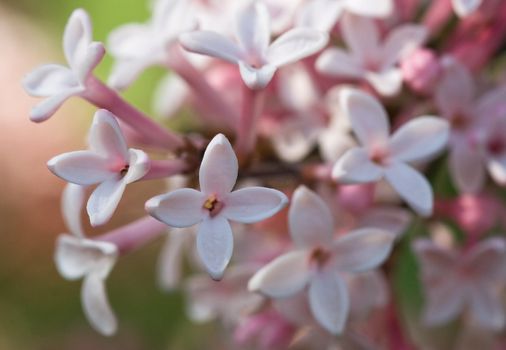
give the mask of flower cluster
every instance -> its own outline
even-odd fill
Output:
[[[498,344],[505,325],[506,243],[502,188],[506,183],[506,82],[486,68],[500,66],[496,53],[506,40],[506,3],[500,1],[336,0],[155,0],[148,23],[125,25],[111,32],[107,47],[115,62],[107,84],[92,73],[107,52],[103,43],[93,41],[92,25],[86,11],[78,8],[70,17],[63,36],[63,49],[68,65],[43,65],[27,75],[22,84],[30,95],[46,98],[34,107],[29,118],[36,123],[48,120],[69,97],[77,96],[97,107],[89,132],[87,149],[57,155],[46,163],[50,171],[68,183],[63,193],[62,210],[69,234],[58,236],[55,257],[58,270],[65,279],[83,279],[81,298],[84,312],[91,325],[103,335],[113,335],[119,326],[105,292],[105,280],[121,257],[167,232],[167,241],[159,260],[159,283],[164,290],[183,289],[189,317],[196,322],[222,320],[238,348],[280,349],[295,346],[323,349],[344,348],[404,349],[437,347],[420,334],[461,319],[459,330],[438,344],[463,344],[470,329]],[[195,130],[187,134],[164,127],[126,101],[119,93],[153,64],[170,70],[155,94],[154,109],[167,118],[178,117],[182,107],[190,109]],[[155,179],[167,179],[168,192],[138,204],[147,215],[99,236],[86,236],[80,217],[85,208],[92,227],[104,225],[113,217],[128,184]],[[415,285],[424,296],[422,305],[413,313],[406,290],[405,283]],[[402,278],[403,265],[415,257],[419,271]],[[184,261],[203,274],[187,276],[182,270]],[[409,331],[404,319],[418,326]]]

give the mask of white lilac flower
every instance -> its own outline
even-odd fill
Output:
[[[277,190],[261,187],[247,187],[232,192],[238,176],[238,161],[230,143],[224,135],[218,134],[210,143],[205,152],[199,172],[200,191],[188,188],[179,189],[150,199],[146,204],[147,211],[154,217],[172,227],[188,227],[200,223],[197,235],[197,249],[200,257],[213,279],[221,279],[225,269],[231,258],[233,250],[233,234],[228,220],[244,223],[254,223],[265,219],[273,215],[286,205],[288,200],[284,194]]]
[[[55,64],[44,65],[37,68],[25,77],[23,81],[23,87],[31,96],[47,97],[32,109],[30,117],[33,122],[41,122],[49,119],[67,99],[73,96],[78,96],[87,90],[87,80],[91,75],[93,70],[99,63],[106,51],[101,43],[92,41],[92,28],[88,14],[82,8],[73,12],[66,26],[63,38],[63,49],[69,67]]]
[[[148,156],[142,151],[128,148],[116,118],[109,112],[105,110],[97,110],[89,134],[89,150],[78,151],[61,154],[48,161],[47,165],[53,173],[68,182],[84,186],[99,184],[90,197],[87,203],[87,210],[92,226],[101,225],[108,221],[113,214],[124,192],[126,185],[143,177],[149,169],[150,164]]]
[[[455,12],[459,17],[464,17],[468,16],[477,10],[481,4],[482,4],[483,0],[451,0],[452,5]]]
[[[384,177],[400,196],[404,200],[419,214],[425,216],[431,215],[433,207],[433,195],[431,187],[426,178],[407,163],[414,162],[426,161],[433,157],[443,150],[448,140],[449,126],[445,120],[431,116],[424,116],[418,117],[404,124],[391,137],[388,118],[383,106],[372,96],[358,90],[348,89],[342,92],[341,101],[344,112],[348,115],[353,130],[358,140],[362,146],[349,149],[335,164],[332,173],[333,178],[342,183],[362,183],[377,182]]]
[[[332,214],[321,198],[303,185],[295,191],[289,213],[289,229],[297,249],[276,258],[256,273],[249,282],[249,290],[260,292],[272,298],[281,298],[293,295],[308,286],[309,305],[313,315],[320,325],[331,333],[340,334],[344,329],[350,308],[350,298],[344,278],[345,274],[352,274],[371,270],[383,263],[390,254],[394,240],[394,235],[385,231],[373,228],[365,228],[353,231],[333,240],[334,226]]]
[[[402,71],[397,65],[400,59],[407,56],[427,39],[427,31],[423,26],[411,24],[402,25],[393,29],[383,41],[381,41],[379,29],[372,19],[346,14],[342,20],[341,26],[343,38],[349,50],[349,52],[340,48],[329,48],[322,53],[316,63],[317,70],[325,74],[338,77],[354,79],[362,79],[368,82],[380,95],[391,96],[399,93],[402,86]]]
[[[437,326],[449,322],[467,310],[473,321],[481,327],[486,329],[499,330],[505,326],[505,316],[501,293],[505,288],[506,248],[506,241],[502,238],[489,238],[477,244],[467,251],[460,253],[455,250],[439,246],[428,239],[420,239],[414,242],[413,248],[419,260],[426,298],[423,315],[423,320],[427,326]]]
[[[271,43],[270,17],[265,4],[251,1],[248,5],[241,9],[237,14],[235,32],[236,42],[218,33],[210,31],[196,31],[180,35],[180,41],[184,48],[189,51],[222,59],[238,65],[245,84],[252,89],[260,89],[265,87],[271,80],[278,67],[295,62],[318,52],[327,44],[328,34],[307,28],[296,28],[285,33]]]

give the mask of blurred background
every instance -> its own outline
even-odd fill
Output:
[[[65,231],[60,213],[59,202],[64,183],[49,172],[45,164],[51,157],[64,152],[84,148],[86,133],[94,111],[93,107],[76,98],[70,100],[47,122],[40,124],[31,123],[28,118],[29,109],[38,101],[24,94],[20,82],[23,76],[40,64],[54,62],[64,63],[61,41],[65,23],[72,10],[79,7],[85,8],[90,14],[93,22],[95,40],[105,41],[109,32],[122,23],[143,21],[148,18],[148,3],[142,0],[0,0],[0,108],[0,214],[0,349],[74,349],[202,349],[206,333],[215,334],[209,326],[193,326],[185,319],[183,299],[179,293],[163,293],[156,285],[156,265],[162,239],[124,258],[115,268],[107,282],[109,297],[120,323],[118,334],[111,338],[102,337],[89,326],[81,310],[80,301],[80,281],[73,282],[65,281],[58,275],[53,262],[54,243],[57,235]],[[109,227],[114,227],[143,215],[143,201],[162,190],[163,183],[130,185]],[[146,112],[150,113],[152,91],[163,74],[156,69],[150,69],[125,93],[127,99]],[[111,65],[111,58],[107,57],[95,72],[105,80]],[[87,228],[90,235],[100,233]],[[187,334],[200,334],[194,338]]]

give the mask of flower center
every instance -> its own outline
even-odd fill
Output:
[[[389,156],[388,151],[382,148],[376,148],[371,152],[370,157],[371,161],[378,165],[383,166],[384,166],[388,165],[389,160]]]
[[[129,169],[129,165],[127,164],[120,170],[120,174],[122,178],[123,177],[128,173]]]
[[[321,247],[315,247],[311,252],[309,258],[310,264],[319,268],[323,266],[329,259],[331,255],[330,252],[325,249]]]
[[[215,216],[220,212],[223,207],[223,203],[218,200],[215,194],[209,196],[206,200],[203,205],[203,208],[209,211],[211,217]]]
[[[452,116],[452,117],[450,121],[452,127],[456,130],[464,130],[468,127],[469,123],[469,118],[465,115],[461,113],[457,113]]]
[[[490,154],[496,156],[501,154],[504,150],[506,145],[505,144],[501,138],[497,137],[495,137],[490,140],[487,144],[487,149]]]

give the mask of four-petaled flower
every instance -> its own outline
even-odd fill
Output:
[[[321,50],[328,43],[328,34],[308,28],[295,28],[283,34],[272,43],[270,43],[271,34],[269,13],[264,3],[251,1],[248,5],[239,11],[235,28],[237,43],[226,37],[213,31],[200,31],[185,33],[180,36],[180,41],[183,47],[189,51],[222,59],[239,65],[241,76],[247,86],[252,89],[262,89],[270,82],[277,68],[297,61],[314,54]]]
[[[197,248],[199,255],[212,278],[218,280],[222,278],[225,269],[231,259],[233,248],[233,240],[232,231],[228,220],[244,223],[253,223],[268,218],[276,213],[287,204],[288,200],[284,194],[277,190],[261,187],[248,187],[231,192],[236,182],[238,174],[238,161],[230,143],[224,135],[218,134],[210,143],[205,152],[199,172],[200,191],[188,188],[179,189],[166,194],[154,197],[146,203],[146,209],[154,217],[170,226],[177,227],[187,227],[200,223],[197,238]]]
[[[99,184],[90,197],[87,204],[87,210],[92,226],[102,225],[107,222],[113,214],[122,196],[127,184],[139,180],[148,172],[150,165],[149,157],[143,151],[128,148],[116,118],[109,112],[105,110],[97,110],[89,134],[89,150],[78,151],[61,154],[48,161],[48,167],[54,174],[71,183],[85,186]]]
[[[105,53],[102,43],[92,41],[92,34],[91,23],[88,15],[82,8],[73,12],[66,26],[63,39],[63,49],[69,67],[55,64],[44,65],[37,68],[24,78],[23,83],[24,88],[31,96],[48,97],[32,109],[30,117],[33,122],[42,122],[51,117],[56,111],[68,98],[79,95],[86,91],[88,79],[91,75],[93,70],[101,60]]]
[[[421,116],[404,124],[393,135],[389,137],[389,122],[383,106],[372,96],[358,90],[346,89],[341,93],[341,103],[344,111],[348,116],[355,134],[362,146],[349,149],[335,164],[332,173],[333,178],[342,183],[365,183],[378,181],[384,177],[403,199],[419,214],[423,216],[428,216],[432,213],[433,205],[433,195],[430,183],[416,170],[405,162],[425,161],[434,156],[446,146],[449,132],[449,124],[445,120],[430,116]]]
[[[311,311],[320,325],[332,333],[338,334],[343,332],[350,308],[350,299],[344,278],[345,275],[371,270],[383,263],[390,254],[395,237],[393,234],[376,228],[364,228],[353,231],[334,239],[334,226],[332,214],[321,198],[303,185],[295,191],[289,211],[289,226],[291,235],[297,249],[280,256],[272,261],[257,272],[249,282],[249,290],[261,292],[269,297],[280,298],[293,295],[308,285],[308,295]]]

